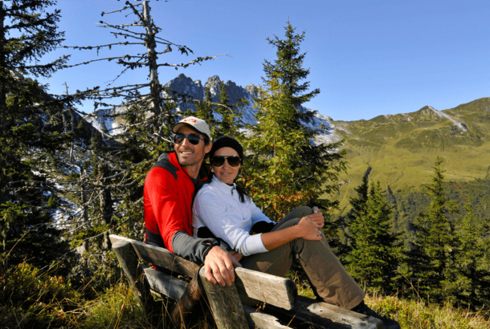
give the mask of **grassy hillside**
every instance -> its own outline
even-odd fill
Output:
[[[372,169],[369,180],[380,180],[384,188],[399,194],[417,193],[421,191],[421,185],[429,183],[433,172],[432,168],[437,156],[444,158],[445,177],[447,181],[460,182],[470,182],[476,179],[490,179],[490,98],[484,98],[443,111],[437,111],[428,106],[411,113],[379,116],[373,119],[348,122],[342,121],[334,121],[338,134],[345,138],[345,145],[349,167],[348,174],[342,177],[345,181],[342,185],[338,196],[343,214],[349,209],[348,202],[350,197],[354,195],[354,188],[360,185],[362,176],[369,165]]]

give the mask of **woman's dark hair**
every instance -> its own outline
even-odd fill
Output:
[[[240,184],[235,183],[236,187],[236,190],[239,196],[239,198],[240,202],[245,203],[246,198],[247,200],[251,198],[250,197],[247,190],[246,191],[245,187]]]

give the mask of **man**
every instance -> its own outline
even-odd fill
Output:
[[[162,154],[156,163],[148,173],[145,181],[144,192],[144,215],[146,228],[145,241],[147,243],[166,248],[172,252],[184,258],[197,263],[205,263],[205,274],[208,281],[230,286],[235,279],[233,265],[240,266],[237,260],[232,255],[221,248],[216,240],[211,238],[192,238],[192,203],[195,195],[200,186],[210,178],[209,170],[203,164],[204,157],[212,150],[211,136],[209,128],[205,121],[194,117],[187,117],[182,120],[172,129],[174,146],[174,151]],[[367,307],[362,300],[364,293],[355,283],[353,293],[359,295],[361,303],[354,307],[354,311],[382,319],[386,328],[399,328],[395,322],[379,316]],[[309,215],[310,219],[318,220],[319,227],[323,227],[323,217],[321,213]],[[338,288],[342,295],[351,293],[342,288]],[[332,275],[336,276],[343,275],[335,270]],[[259,258],[256,263],[264,262]],[[339,267],[345,272],[339,262]],[[281,259],[276,263],[282,263]]]
[[[203,160],[212,147],[210,129],[206,122],[194,117],[187,117],[182,120],[172,129],[174,146],[174,151],[163,153],[147,175],[144,188],[144,214],[146,229],[145,242],[154,245],[166,248],[172,252],[186,259],[200,264],[204,262],[206,270],[206,278],[212,282],[230,286],[234,280],[233,264],[240,266],[237,261],[221,248],[215,239],[197,239],[192,237],[192,214],[191,210],[193,198],[197,189],[210,178],[209,170],[203,166]]]

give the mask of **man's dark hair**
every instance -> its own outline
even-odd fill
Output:
[[[201,133],[199,134],[203,135],[203,137],[205,145],[208,145],[210,142],[210,137],[209,139],[208,135]]]

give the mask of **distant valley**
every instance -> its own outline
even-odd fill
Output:
[[[348,175],[343,176],[345,182],[341,187],[338,197],[343,208],[348,203],[349,197],[353,196],[353,188],[359,185],[366,168],[371,167],[370,180],[379,180],[385,189],[389,188],[394,192],[405,192],[420,191],[420,185],[431,183],[432,168],[437,156],[442,157],[445,161],[444,165],[446,181],[461,182],[465,183],[479,179],[489,180],[490,176],[490,98],[483,98],[443,111],[439,111],[427,105],[416,112],[392,115],[383,115],[369,120],[349,121],[331,121],[332,125],[338,135],[345,139],[345,144],[349,166]]]

